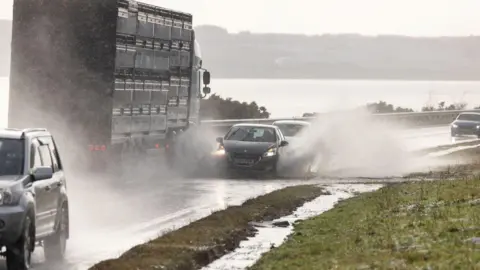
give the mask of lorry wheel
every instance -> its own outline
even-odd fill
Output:
[[[31,260],[31,256],[34,244],[32,237],[31,220],[29,216],[27,216],[24,222],[22,235],[15,245],[7,248],[6,255],[6,262],[8,270],[25,270],[30,269]]]
[[[67,208],[63,205],[59,218],[59,224],[57,227],[55,234],[47,238],[44,242],[44,249],[45,257],[47,261],[60,261],[64,259],[65,255],[66,246],[68,230],[68,212]]]

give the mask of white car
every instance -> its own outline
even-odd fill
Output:
[[[297,174],[299,170],[307,175],[312,176],[315,174],[316,168],[316,159],[318,151],[317,147],[312,147],[312,144],[317,144],[314,142],[306,142],[307,138],[302,140],[303,135],[308,132],[311,126],[311,122],[296,120],[280,120],[272,123],[279,128],[290,145],[287,155],[288,157],[281,162],[284,166],[286,171]]]
[[[273,125],[277,126],[282,132],[284,136],[289,143],[295,143],[296,140],[297,142],[298,137],[302,135],[302,133],[307,130],[306,129],[310,128],[311,124],[310,122],[297,120],[281,120],[273,122]]]

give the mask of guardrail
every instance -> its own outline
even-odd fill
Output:
[[[452,122],[457,117],[459,113],[466,112],[475,112],[480,113],[480,110],[454,110],[450,111],[439,111],[425,112],[401,113],[373,114],[374,119],[381,121],[396,122],[407,126],[420,127],[425,127],[439,125],[446,125]],[[335,113],[325,113],[323,114],[319,114],[315,117],[303,117],[281,118],[259,119],[237,119],[215,120],[203,120],[200,125],[211,127],[217,129],[225,130],[236,124],[245,123],[271,124],[275,121],[284,120],[296,120],[311,121],[317,119],[327,118]]]

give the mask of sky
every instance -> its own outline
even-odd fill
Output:
[[[280,33],[298,33],[312,35],[330,33],[356,33],[368,35],[388,34],[418,36],[457,36],[480,35],[480,0],[241,0],[143,0],[149,3],[187,12],[194,14],[194,25],[209,24],[221,26],[234,33],[240,31]],[[0,19],[11,19],[13,0],[0,0]]]

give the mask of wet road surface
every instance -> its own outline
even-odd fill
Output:
[[[158,236],[162,231],[174,229],[210,214],[212,211],[222,209],[230,205],[239,204],[250,198],[258,196],[289,185],[298,184],[302,181],[278,181],[202,179],[178,179],[165,181],[147,181],[116,188],[110,187],[108,197],[98,191],[108,188],[91,186],[82,190],[91,190],[90,194],[74,194],[73,185],[70,199],[72,203],[71,209],[72,237],[68,243],[67,259],[64,265],[48,265],[43,262],[43,252],[40,247],[34,254],[34,269],[40,270],[77,270],[86,269],[93,264],[98,261],[117,256],[131,247]],[[136,194],[143,194],[137,198]]]
[[[34,255],[34,270],[83,270],[101,260],[116,257],[133,246],[153,238],[165,231],[177,228],[208,215],[213,211],[225,208],[230,205],[239,204],[246,200],[286,186],[299,184],[303,182],[299,180],[254,180],[210,179],[180,179],[153,175],[148,177],[139,177],[130,179],[126,183],[120,184],[114,181],[106,182],[102,180],[69,179],[69,188],[71,220],[71,238],[68,243],[66,263],[61,265],[48,265],[43,262],[43,248],[38,248]],[[409,149],[414,150],[452,143],[450,139],[448,127],[420,128],[413,131],[406,131],[400,135],[406,139]],[[338,182],[340,180],[332,179],[328,183]],[[0,269],[5,269],[1,260]],[[169,180],[157,180],[163,178]],[[468,138],[461,141],[472,139]]]

